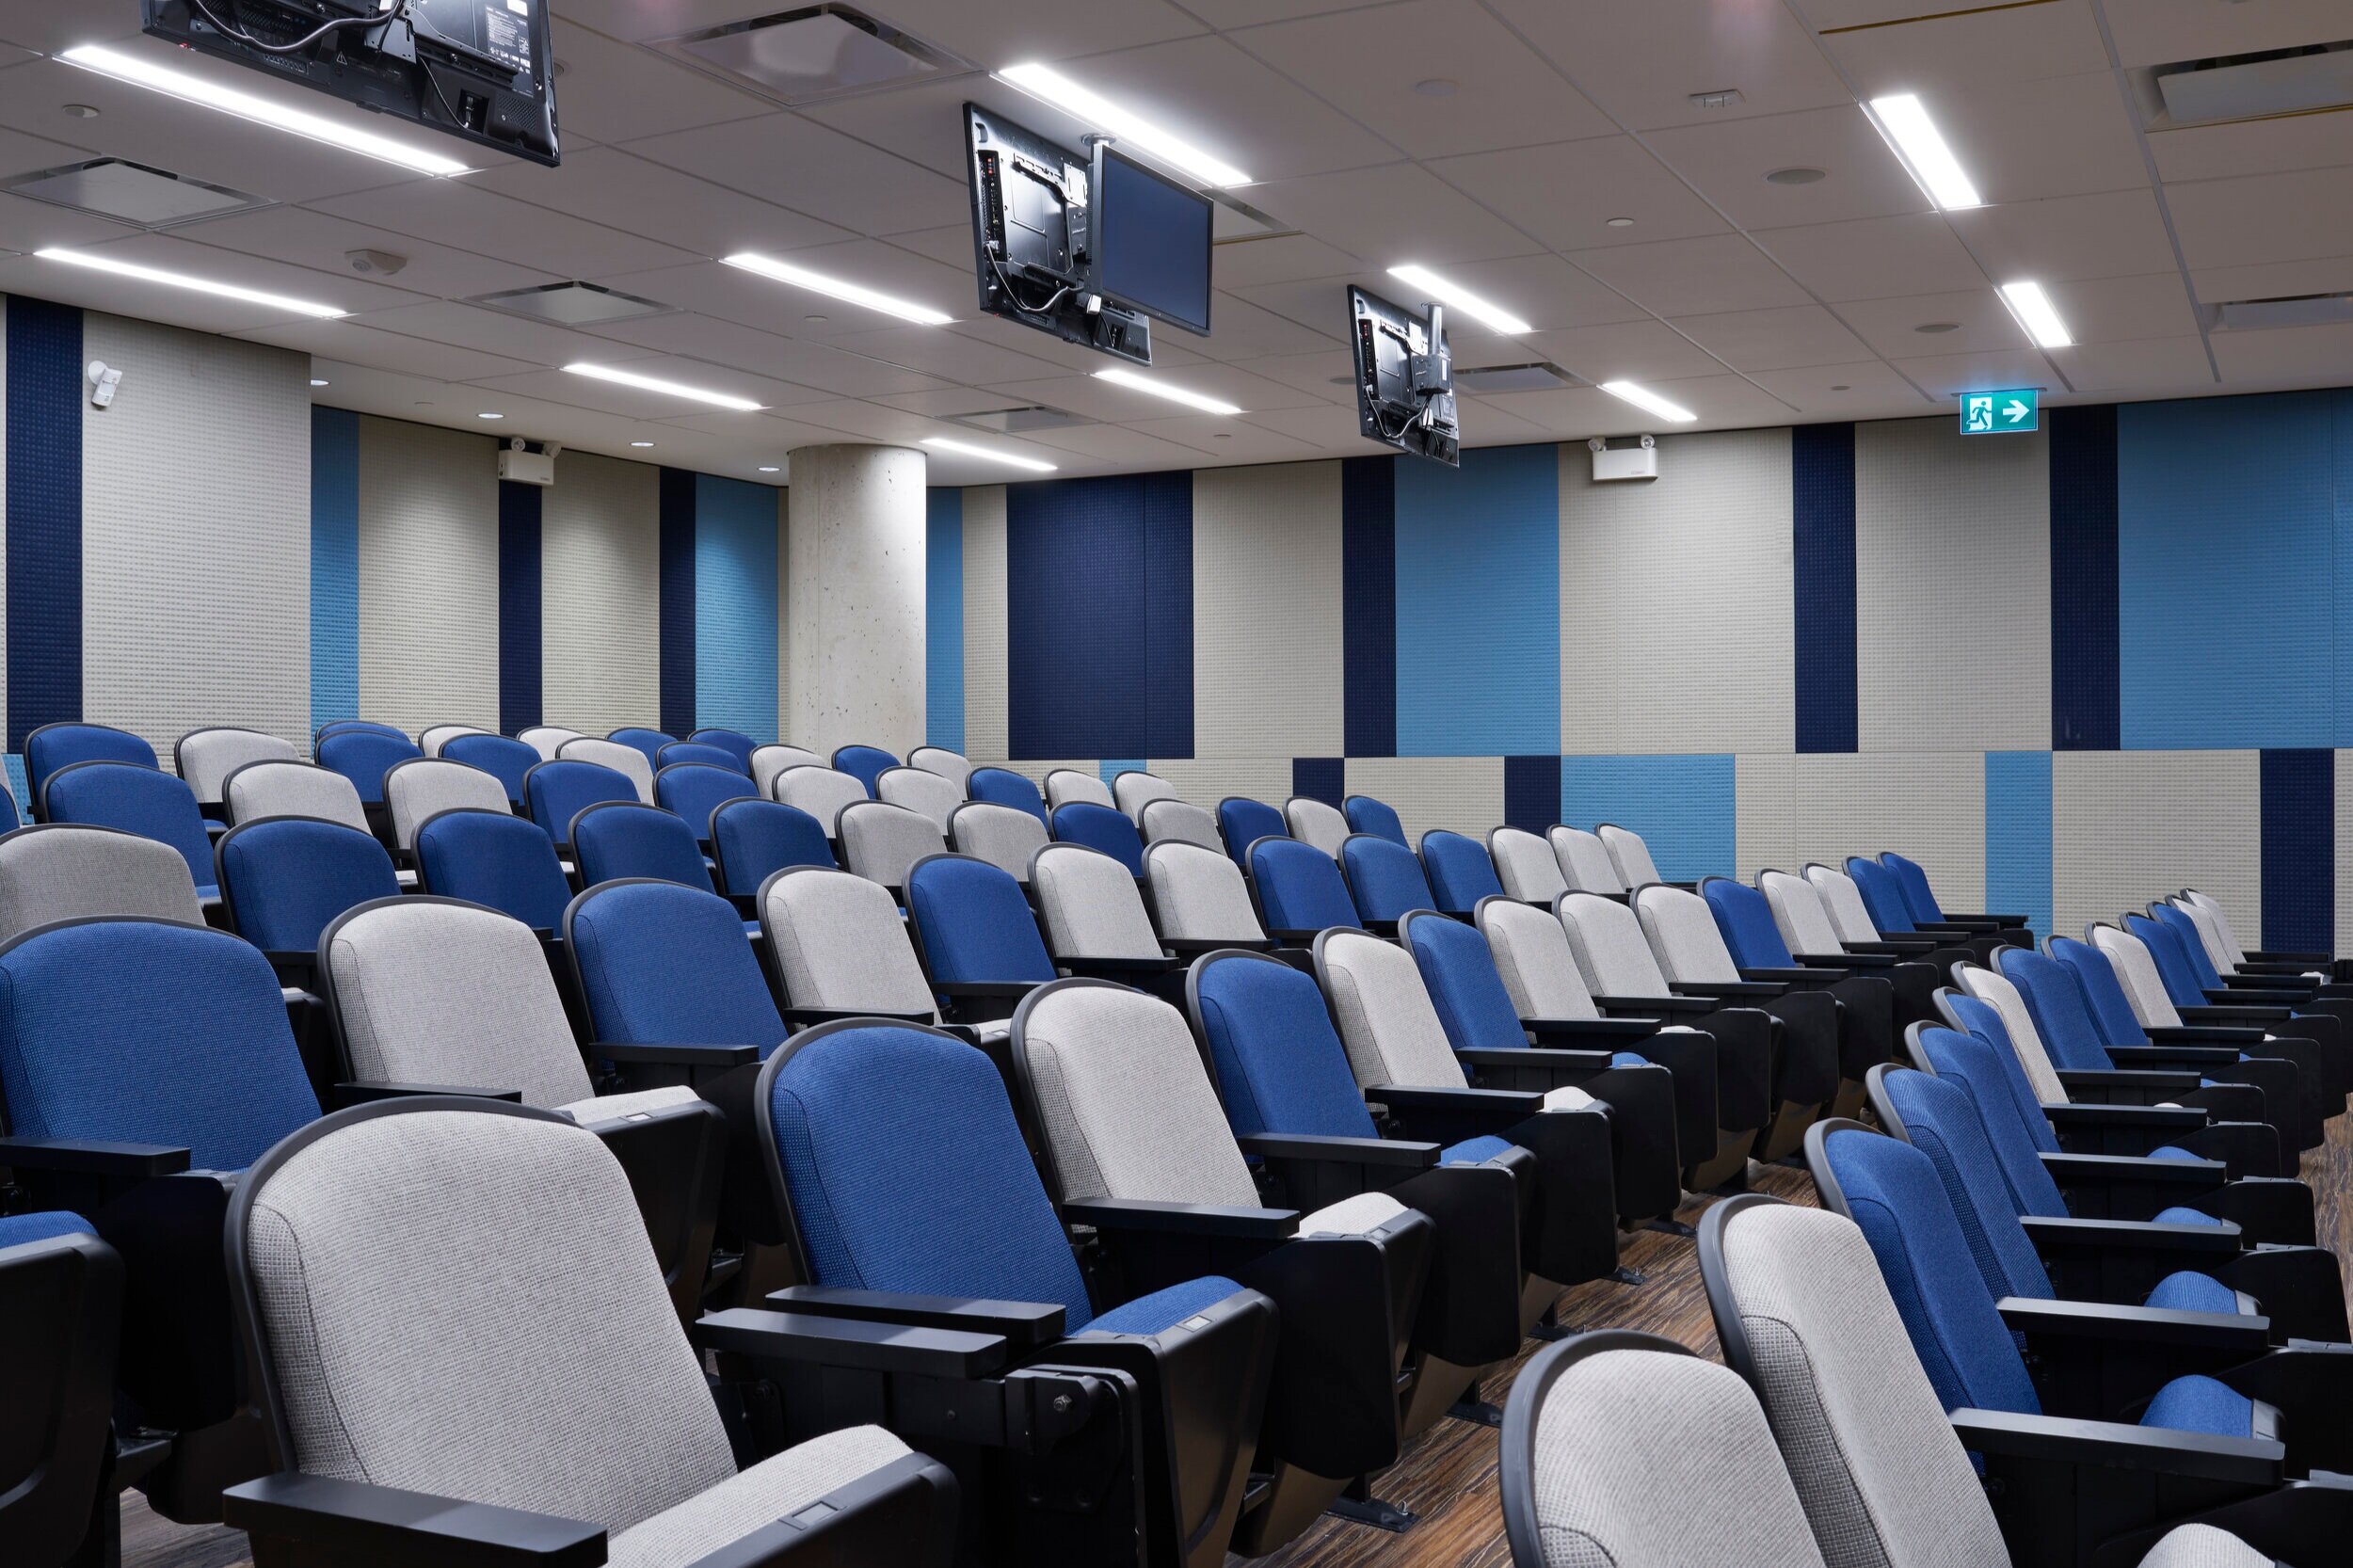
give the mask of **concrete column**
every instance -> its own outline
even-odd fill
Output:
[[[922,452],[900,447],[846,444],[799,448],[792,453],[788,499],[786,623],[789,678],[784,740],[823,752],[852,743],[873,744],[901,753],[922,743],[925,731],[926,460]]]

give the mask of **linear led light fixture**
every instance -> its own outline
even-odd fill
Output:
[[[1144,393],[1183,405],[1212,415],[1232,416],[1243,412],[1238,406],[1146,377],[1123,369],[1105,369],[1094,373],[1096,377]]]
[[[750,400],[608,366],[575,361],[563,367],[564,372],[646,391],[671,395],[734,411],[749,412],[761,410],[763,406]]]
[[[148,282],[196,292],[324,320],[340,318],[350,313],[340,308],[169,270],[143,265],[94,253],[50,248],[33,253],[40,259]]]
[[[1599,389],[1660,419],[1678,424],[1696,422],[1698,415],[1634,382],[1623,380],[1599,382]]]
[[[1913,179],[1936,206],[1946,211],[1974,208],[1984,204],[1981,196],[1916,95],[1901,94],[1873,99],[1865,111]]]
[[[976,458],[999,463],[1032,472],[1057,472],[1056,465],[1039,460],[1000,452],[944,438],[924,438],[921,444]]]
[[[56,57],[82,69],[271,128],[428,175],[448,176],[469,172],[470,166],[458,160],[255,95],[145,57],[97,45],[83,45],[66,50]]]
[[[1531,325],[1479,296],[1418,265],[1409,264],[1389,267],[1389,275],[1480,322],[1495,332],[1505,335],[1521,335],[1534,330]]]
[[[2032,340],[2042,348],[2061,348],[2074,345],[2072,334],[2041,283],[2030,280],[2001,284],[2000,292],[2007,305]]]
[[[997,77],[1061,109],[1099,131],[1154,155],[1208,184],[1220,187],[1250,184],[1250,176],[1159,126],[1042,64],[1025,63],[997,72]]]
[[[757,253],[740,252],[721,258],[724,264],[920,325],[937,326],[949,324],[953,318],[936,310]]]

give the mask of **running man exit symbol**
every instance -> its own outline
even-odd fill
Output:
[[[1961,400],[1961,431],[1964,434],[1998,434],[2030,432],[2039,428],[2039,389],[2019,389],[1962,393]]]

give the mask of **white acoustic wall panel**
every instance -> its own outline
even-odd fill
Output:
[[[2261,903],[2260,752],[2249,751],[2070,751],[2055,753],[2053,789],[2053,886],[2055,926],[2058,933],[2079,936],[2087,920],[2110,919],[2188,887],[2198,887],[2227,905],[2242,943],[2260,946]]]
[[[600,735],[617,728],[659,724],[659,468],[582,453],[566,453],[558,460],[556,484],[542,493],[542,722]]]
[[[1983,761],[1980,753],[1813,754],[1737,758],[1739,877],[1750,882],[1765,867],[1795,872],[1809,861],[1841,864],[1849,856],[1896,850],[1920,862],[1943,902],[1955,908],[1981,908],[1985,883]]]
[[[1193,477],[1194,754],[1204,759],[1340,755],[1343,748],[1343,616],[1340,466],[1337,461],[1199,471]]]
[[[1855,437],[1858,713],[1860,748],[1865,752],[1961,746],[1982,749],[2038,749],[2050,745],[2051,709],[2048,443],[2045,435],[1966,439],[1944,417],[1857,424]]]
[[[488,438],[362,415],[359,439],[360,712],[414,734],[430,723],[461,722],[495,727],[499,706],[498,498],[494,443]]]
[[[1152,759],[1148,770],[1169,781],[1188,802],[1213,811],[1221,799],[1234,795],[1248,796],[1280,808],[1292,792],[1292,759],[1289,756],[1207,756],[1199,759]]]
[[[963,493],[963,586],[966,754],[977,763],[1003,762],[1008,754],[1008,678],[1006,529],[1006,498],[1004,486],[969,487]]]
[[[1658,441],[1659,479],[1595,484],[1582,442],[1560,446],[1561,738],[1565,753],[1598,755],[1787,751],[1794,745],[1794,662],[1786,653],[1793,638],[1791,435],[1782,427],[1670,437]]]
[[[8,406],[7,401],[8,324],[7,296],[0,294],[0,524],[4,524],[7,504]],[[5,748],[7,729],[6,588],[6,563],[5,534],[0,532],[0,748]],[[18,801],[20,818],[29,817],[29,804]],[[17,792],[12,777],[0,779],[7,784],[12,795]]]
[[[1410,842],[1417,846],[1422,833],[1434,828],[1451,829],[1484,840],[1487,833],[1503,821],[1503,760],[1498,757],[1425,757],[1417,758],[1349,758],[1345,765],[1346,792],[1376,797],[1397,809]]]

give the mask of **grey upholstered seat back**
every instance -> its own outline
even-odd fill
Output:
[[[2026,1075],[2039,1101],[2045,1104],[2067,1103],[2069,1096],[2049,1058],[2023,995],[2009,979],[1991,969],[1973,964],[1956,965],[1955,976],[1962,992],[1988,1004],[1997,1012],[2009,1037],[2010,1048]]]
[[[1166,779],[1139,770],[1128,770],[1117,775],[1112,782],[1114,806],[1141,824],[1144,809],[1149,803],[1160,800],[1182,798],[1176,787]]]
[[[947,852],[944,835],[929,816],[908,808],[863,799],[845,806],[840,813],[838,829],[846,864],[852,872],[891,888],[904,888],[908,871],[920,858]]]
[[[1819,891],[1802,876],[1770,870],[1761,872],[1757,884],[1766,898],[1779,932],[1792,954],[1836,955],[1843,950],[1839,932]]]
[[[1053,955],[1081,958],[1157,958],[1163,952],[1133,877],[1112,856],[1079,844],[1050,844],[1037,853],[1032,867],[1033,892],[1044,918],[1048,945]]]
[[[1528,1491],[1544,1553],[1541,1564],[1520,1560],[1521,1568],[1822,1568],[1823,1560],[1756,1400],[1738,1375],[1713,1362],[1660,1351],[1627,1349],[1590,1353],[1564,1368],[1546,1390],[1536,1420]]]
[[[854,775],[828,767],[809,765],[789,768],[776,776],[773,786],[774,799],[809,813],[818,820],[831,839],[839,836],[839,816],[846,806],[870,798],[862,781]]]
[[[1663,880],[1641,836],[1625,827],[1605,824],[1595,829],[1596,835],[1608,850],[1623,884],[1630,890]]]
[[[1638,918],[1627,904],[1594,894],[1572,892],[1556,901],[1555,909],[1589,992],[1598,997],[1664,997],[1671,993],[1668,981],[1644,935]]]
[[[1871,918],[1856,883],[1840,868],[1812,862],[1804,868],[1804,878],[1817,891],[1843,942],[1877,942],[1882,937]]]
[[[1662,971],[1670,982],[1737,982],[1741,977],[1705,900],[1696,893],[1658,884],[1638,888],[1632,896],[1634,909]]]
[[[1048,771],[1043,782],[1043,792],[1049,810],[1066,804],[1091,804],[1113,808],[1114,800],[1111,786],[1095,774],[1068,768],[1058,768]]]
[[[251,1196],[243,1249],[297,1466],[302,1472],[596,1522],[616,1532],[733,1477],[737,1468],[696,1356],[680,1327],[624,1171],[598,1136],[573,1126],[482,1111],[423,1110],[361,1119],[328,1132],[266,1173]]]
[[[296,761],[260,761],[235,768],[224,782],[223,798],[228,817],[237,824],[287,816],[306,816],[337,823],[364,832],[369,830],[365,810],[354,781],[340,773],[310,763]]]
[[[1176,941],[1257,944],[1267,940],[1241,872],[1227,856],[1189,843],[1165,841],[1147,847],[1144,857],[1146,882],[1163,937]]]
[[[1065,1196],[1256,1208],[1260,1200],[1183,1016],[1165,1002],[1127,989],[1102,985],[1069,985],[1040,995],[1020,1013],[1019,1048],[1036,1096],[1044,1140]]]
[[[0,942],[46,923],[99,916],[130,916],[193,925],[205,923],[188,864],[171,845],[129,833],[92,825],[55,824],[21,828],[0,836]]]
[[[882,886],[848,872],[819,868],[794,868],[774,874],[764,886],[760,897],[763,927],[792,1006],[916,1015],[936,1019],[937,1007],[918,962],[897,904]]]
[[[592,1087],[539,942],[529,926],[490,909],[442,900],[405,899],[360,909],[331,927],[323,946],[339,1018],[357,1079],[364,1082],[405,1082],[520,1092],[525,1105],[553,1109],[590,1097]]]
[[[558,749],[558,758],[595,763],[620,773],[630,779],[643,804],[655,804],[653,790],[653,766],[650,759],[637,747],[611,740],[582,736],[562,743]]]
[[[1175,840],[1186,842],[1224,853],[1225,846],[1216,817],[1210,810],[1177,799],[1160,798],[1146,801],[1138,814],[1143,837],[1146,843]]]
[[[973,765],[968,758],[957,752],[939,747],[920,746],[909,753],[908,765],[931,772],[949,780],[955,786],[960,799],[967,791]]]
[[[1342,811],[1326,802],[1305,797],[1294,797],[1286,803],[1285,816],[1291,837],[1311,844],[1337,859],[1343,843],[1352,831]]]
[[[775,778],[788,768],[802,766],[828,766],[827,760],[814,752],[797,746],[777,744],[759,746],[752,752],[751,764],[756,790],[765,798],[776,798],[773,789]]]
[[[1521,829],[1505,826],[1497,828],[1489,835],[1488,847],[1505,895],[1524,903],[1547,906],[1568,888],[1553,851],[1545,839]]]
[[[515,737],[523,744],[533,746],[544,761],[556,759],[563,744],[572,740],[584,738],[581,732],[561,727],[552,726],[538,726],[521,728]]]
[[[278,736],[244,728],[217,728],[195,731],[182,737],[176,747],[177,766],[200,804],[210,805],[223,801],[222,788],[229,774],[240,766],[262,760],[298,760],[299,753],[294,744]]]
[[[2137,1568],[2277,1568],[2277,1560],[2223,1530],[2208,1525],[2189,1524],[2171,1528],[2140,1560]]]
[[[1546,835],[1561,873],[1570,890],[1607,894],[1623,894],[1627,891],[1607,847],[1593,832],[1556,824]]]
[[[1828,1568],[1899,1568],[1932,1561],[1944,1568],[2008,1568],[2009,1556],[1984,1492],[1914,1352],[1867,1242],[1855,1223],[1824,1209],[1759,1204],[1731,1213],[1723,1228],[1722,1268],[1751,1354],[1757,1392]]]
[[[959,807],[952,816],[950,836],[954,852],[988,861],[1026,883],[1032,859],[1049,840],[1047,827],[1036,816],[1021,808],[980,802],[968,802]]]
[[[2235,968],[2245,963],[2247,955],[2227,911],[2220,903],[2202,891],[2194,888],[2185,890],[2181,897],[2190,904],[2207,911],[2214,919],[2225,946],[2233,960],[2231,968]]]
[[[2213,911],[2186,899],[2178,897],[2166,902],[2187,917],[2198,934],[2201,946],[2217,972],[2227,976],[2237,968],[2237,961],[2231,952]]]
[[[2139,937],[2118,926],[2099,922],[2087,932],[2092,945],[2108,957],[2136,1016],[2144,1029],[2178,1027],[2182,1022],[2150,952]]]
[[[1595,1019],[1600,1015],[1584,982],[1562,925],[1549,911],[1528,904],[1493,897],[1481,901],[1474,915],[1518,1016],[1523,1018]]]
[[[412,849],[417,829],[433,816],[451,809],[478,809],[510,814],[511,805],[504,784],[487,771],[444,758],[415,759],[393,765],[385,776],[384,793],[397,848]]]
[[[1413,957],[1400,946],[1364,933],[1338,931],[1319,941],[1319,965],[1329,1001],[1360,1087],[1387,1082],[1402,1086],[1454,1088],[1467,1083]]]
[[[883,770],[876,781],[876,798],[883,802],[919,812],[929,818],[942,835],[948,832],[954,810],[965,801],[964,786],[930,770],[909,765]]]
[[[429,727],[420,733],[418,743],[420,751],[425,758],[434,759],[440,757],[443,745],[461,735],[475,734],[492,734],[496,732],[479,727],[461,724],[442,724]]]

